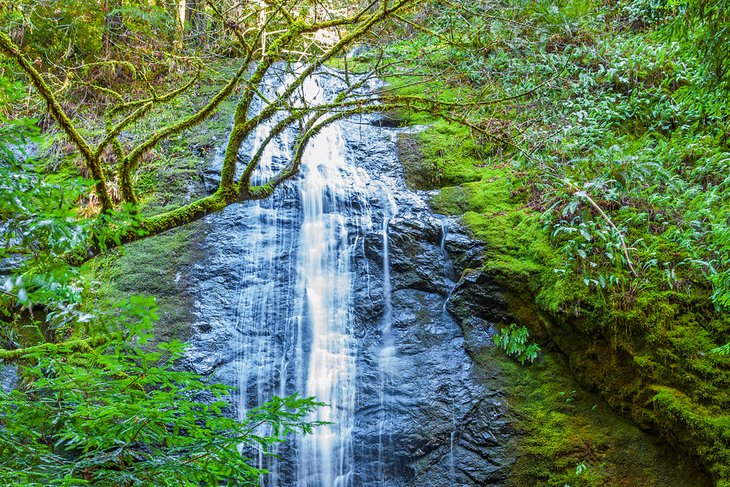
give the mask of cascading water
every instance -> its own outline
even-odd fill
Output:
[[[325,403],[309,420],[328,422],[309,435],[292,439],[277,450],[278,456],[257,456],[258,466],[268,470],[262,486],[335,487],[457,484],[454,455],[459,455],[452,433],[456,422],[480,408],[483,387],[476,383],[458,326],[442,309],[453,283],[444,274],[445,254],[440,220],[432,215],[422,197],[405,189],[393,143],[398,130],[375,126],[373,118],[334,122],[311,140],[304,155],[299,176],[278,188],[270,199],[231,207],[208,219],[205,255],[191,278],[197,291],[195,332],[189,357],[197,370],[239,388],[235,406],[240,417],[272,397],[299,393]],[[285,132],[266,148],[253,182],[261,184],[290,160],[295,131]],[[342,81],[323,72],[308,78],[298,94],[305,104],[330,101],[342,87]],[[259,127],[240,156],[245,161],[255,152],[277,121]],[[287,76],[271,77],[259,90],[268,99],[287,84]]]
[[[379,358],[379,381],[380,415],[378,429],[378,462],[380,467],[379,478],[381,487],[385,482],[385,466],[387,461],[385,457],[386,451],[384,437],[387,433],[385,430],[388,410],[386,398],[390,375],[395,371],[392,370],[393,356],[395,352],[392,333],[393,320],[392,297],[392,287],[390,267],[389,236],[388,226],[391,219],[397,212],[397,204],[388,192],[388,199],[385,206],[386,212],[383,219],[382,231],[383,275],[383,315],[381,328],[382,332],[382,345]]]
[[[239,208],[246,246],[254,250],[241,254],[235,328],[240,334],[239,363],[239,415],[242,419],[248,410],[277,395],[283,396],[295,390],[305,396],[313,396],[325,404],[309,420],[327,423],[297,441],[295,473],[283,481],[303,487],[352,485],[353,467],[352,431],[354,426],[356,363],[356,346],[352,333],[354,302],[351,263],[356,249],[372,226],[370,201],[374,189],[383,190],[364,170],[346,161],[344,143],[337,123],[327,127],[308,144],[301,165],[301,176],[272,199]],[[291,155],[285,135],[266,149],[254,177],[254,184],[264,183]],[[305,103],[325,103],[325,91],[320,84],[322,77],[311,77],[303,83],[301,97]],[[260,457],[259,466],[271,470],[267,485],[279,485],[282,476],[277,459]],[[248,150],[255,152],[276,121],[272,121],[258,129]]]
[[[344,145],[337,126],[332,125],[325,128],[308,146],[302,165],[302,177],[298,182],[301,198],[303,215],[297,268],[296,272],[299,277],[298,294],[304,298],[302,305],[303,324],[307,324],[310,337],[309,356],[303,390],[307,396],[312,396],[329,405],[319,409],[313,419],[330,423],[314,429],[314,433],[299,440],[297,485],[303,487],[352,485],[352,432],[354,425],[355,381],[355,346],[352,334],[353,312],[353,297],[352,274],[350,266],[357,239],[351,239],[348,230],[347,214],[362,217],[355,228],[355,234],[369,227],[368,208],[363,184],[368,178],[358,168],[348,165],[344,157]],[[317,86],[305,82],[305,100],[317,102]],[[355,212],[353,202],[362,209],[360,213]]]

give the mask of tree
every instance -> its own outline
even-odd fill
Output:
[[[123,130],[143,117],[157,104],[168,102],[194,85],[196,78],[164,94],[158,93],[145,78],[148,92],[146,97],[127,100],[120,93],[112,92],[117,102],[107,113],[108,125],[94,141],[83,136],[54,92],[39,71],[7,34],[0,32],[0,50],[17,64],[46,103],[47,110],[82,156],[95,185],[95,190],[105,216],[115,211],[108,184],[109,177],[116,177],[119,182],[122,202],[134,208],[137,204],[133,180],[133,175],[143,155],[163,140],[197,124],[214,113],[219,104],[244,82],[246,87],[236,110],[234,124],[226,150],[223,172],[218,191],[213,195],[199,199],[165,214],[139,218],[136,229],[123,232],[119,241],[123,243],[159,233],[189,222],[236,202],[268,196],[276,186],[296,173],[298,159],[269,183],[260,187],[251,187],[249,178],[256,164],[250,166],[240,181],[234,181],[238,152],[242,143],[255,127],[289,104],[289,99],[305,78],[367,33],[373,26],[386,20],[412,2],[401,0],[374,12],[364,9],[352,16],[332,19],[320,22],[308,22],[306,10],[303,14],[299,5],[291,6],[255,3],[243,5],[238,16],[247,23],[232,26],[246,55],[236,73],[222,89],[200,110],[150,134],[126,152],[118,138]],[[286,58],[289,48],[306,42],[312,45],[307,54],[311,61],[280,97],[261,113],[251,117],[249,109],[258,85],[275,62]],[[310,39],[320,31],[346,28],[350,30],[331,46],[320,46]],[[297,111],[287,122],[294,123],[305,115],[322,109],[316,106]],[[109,145],[113,148],[115,160],[106,168],[101,155]],[[298,143],[302,148],[320,127],[302,135]],[[268,44],[262,49],[253,43],[267,31]],[[258,12],[268,12],[266,25],[256,25]],[[126,65],[139,79],[145,76],[136,66]],[[364,100],[342,102],[343,106],[363,105]],[[250,23],[247,18],[253,18],[254,32]]]
[[[147,76],[145,66],[136,66],[127,61],[105,61],[131,73],[147,93],[142,96],[125,95],[111,88],[95,87],[113,101],[106,113],[106,123],[90,136],[84,136],[58,96],[41,73],[7,34],[0,32],[0,50],[12,60],[45,102],[47,110],[82,157],[94,183],[101,210],[96,228],[105,228],[105,232],[97,232],[83,248],[78,248],[69,259],[78,264],[96,255],[103,249],[130,242],[175,228],[236,203],[269,197],[279,185],[297,174],[301,157],[308,142],[325,126],[339,119],[355,114],[397,108],[436,113],[484,131],[459,114],[480,103],[440,103],[435,99],[379,93],[365,94],[357,90],[367,79],[378,74],[383,65],[378,62],[367,72],[355,77],[345,74],[350,86],[332,102],[318,106],[296,101],[298,90],[306,79],[388,22],[407,22],[408,9],[417,4],[414,0],[374,1],[353,12],[332,3],[279,2],[273,1],[234,4],[226,11],[212,2],[208,3],[209,11],[229,29],[236,39],[243,56],[234,75],[202,108],[148,134],[126,149],[118,137],[127,128],[143,119],[155,106],[169,102],[195,86],[200,72],[185,82],[161,94]],[[159,143],[200,123],[212,115],[224,99],[242,89],[224,156],[222,172],[217,191],[162,214],[144,215],[139,213],[134,181],[134,175],[143,157]],[[271,143],[275,136],[291,126],[303,126],[293,145],[294,156],[288,165],[266,183],[255,186],[251,184],[251,177],[259,162],[263,149],[251,159],[238,179],[239,151],[244,141],[256,128],[281,112],[289,113],[274,129],[263,145]],[[277,62],[291,60],[296,56],[302,68],[290,71],[291,77],[282,92],[258,113],[252,114],[250,110],[259,85]],[[109,179],[117,180],[121,200],[117,206],[110,195]],[[125,228],[111,222],[120,222],[119,214],[134,215]],[[103,233],[116,235],[111,239],[102,237]],[[108,148],[112,148],[112,156],[105,155]]]
[[[159,83],[151,67],[111,50],[110,57],[94,60],[81,56],[80,65],[63,67],[65,83],[82,85],[108,105],[99,127],[90,129],[74,119],[71,103],[54,80],[55,68],[45,71],[10,34],[0,32],[0,50],[18,71],[15,79],[31,85],[46,105],[46,110],[81,157],[90,177],[61,184],[50,182],[31,163],[14,160],[11,153],[0,165],[0,180],[4,190],[0,211],[10,224],[2,229],[8,246],[0,248],[0,258],[23,255],[17,269],[1,281],[0,310],[7,314],[0,360],[20,365],[25,382],[1,406],[8,422],[0,428],[0,466],[12,481],[30,484],[80,485],[83,481],[103,485],[127,485],[140,479],[164,486],[168,477],[155,477],[157,470],[176,482],[185,471],[194,480],[213,483],[231,473],[227,462],[240,467],[242,484],[258,473],[243,466],[235,448],[240,443],[270,444],[293,428],[309,429],[301,418],[316,405],[311,399],[288,398],[276,401],[253,419],[284,426],[266,437],[253,434],[249,422],[239,426],[189,394],[218,386],[204,385],[193,375],[178,375],[170,366],[181,353],[180,344],[166,344],[154,352],[136,345],[145,332],[135,328],[135,319],[150,320],[149,312],[130,317],[125,304],[116,318],[92,315],[84,307],[84,277],[75,266],[107,249],[170,230],[237,203],[269,197],[277,187],[296,175],[307,143],[327,125],[354,114],[396,109],[427,112],[465,125],[479,134],[487,131],[463,113],[496,102],[500,99],[460,102],[384,91],[364,94],[360,88],[372,78],[392,68],[375,52],[366,70],[352,73],[346,52],[389,24],[400,23],[410,29],[439,36],[409,18],[415,0],[374,1],[355,9],[339,2],[264,1],[228,4],[208,1],[203,10],[236,41],[241,56],[233,77],[198,110],[191,111],[125,145],[126,131],[149,115],[154,108],[194,89],[204,68],[202,60],[187,50],[162,53],[198,69],[187,80],[177,83]],[[216,192],[161,214],[146,214],[139,204],[134,176],[143,157],[164,141],[206,120],[237,90],[240,94],[224,155],[222,172]],[[334,100],[315,105],[299,98],[300,87],[314,74],[339,57],[345,69],[338,73],[348,85]],[[289,164],[262,185],[252,185],[252,178],[266,146],[288,127],[298,127]],[[255,114],[251,109],[262,81],[280,62],[299,61],[298,66],[288,65],[288,77],[281,91]],[[259,150],[242,169],[238,155],[243,142],[257,127],[272,120],[277,120]],[[92,186],[101,207],[95,219],[79,218],[75,201]],[[82,74],[101,66],[127,75],[121,84],[100,83]],[[97,16],[96,42],[100,41],[104,18]],[[111,180],[118,184],[120,201],[114,201]],[[124,9],[123,26],[133,18]],[[158,401],[144,402],[147,395],[158,397]],[[204,418],[205,426],[190,418]],[[13,139],[8,145],[23,146]]]
[[[108,312],[91,311],[85,304],[85,275],[59,258],[85,238],[88,228],[74,217],[74,200],[89,187],[82,180],[57,186],[46,181],[33,167],[28,154],[17,153],[25,140],[39,136],[32,120],[21,119],[10,123],[0,115],[0,205],[1,231],[0,262],[21,252],[23,256],[10,273],[0,277],[0,366],[16,364],[19,383],[9,391],[0,389],[0,477],[5,485],[44,486],[220,485],[258,485],[262,471],[251,466],[245,452],[256,449],[265,453],[292,432],[308,433],[315,424],[303,420],[318,404],[311,398],[274,398],[239,421],[228,412],[227,388],[178,367],[186,347],[178,341],[150,344],[152,324],[157,317],[153,298],[135,296]],[[0,100],[11,101],[23,91],[6,82],[0,90]]]

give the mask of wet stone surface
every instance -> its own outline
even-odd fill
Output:
[[[476,368],[465,348],[464,338],[446,303],[455,285],[455,279],[479,253],[457,225],[429,212],[425,194],[407,190],[394,146],[399,129],[378,124],[376,117],[341,122],[331,136],[341,155],[324,150],[304,159],[302,175],[278,189],[267,202],[238,205],[208,219],[209,231],[205,241],[205,258],[197,264],[190,280],[196,294],[194,336],[188,359],[191,368],[241,389],[231,400],[239,414],[274,395],[310,392],[315,381],[329,381],[331,412],[345,424],[331,430],[335,441],[315,436],[310,440],[293,439],[279,449],[280,459],[264,459],[261,465],[272,471],[265,485],[422,486],[500,485],[504,480],[513,461],[504,401],[483,371]],[[320,315],[343,321],[343,328],[326,333],[344,347],[329,350],[338,369],[322,370],[332,358],[311,360],[318,347],[316,332]],[[315,293],[318,271],[336,300],[325,307],[328,298]],[[321,239],[310,239],[308,232],[324,220]],[[336,91],[327,79],[318,80],[326,94]],[[312,198],[321,203],[319,213],[311,213]],[[283,154],[273,154],[272,166]],[[215,166],[205,176],[215,178]],[[339,166],[332,166],[332,160],[340,157]]]

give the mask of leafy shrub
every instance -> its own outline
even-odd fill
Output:
[[[157,344],[155,349],[146,345],[156,315],[152,298],[135,297],[120,306],[119,318],[129,329],[128,333],[111,335],[102,345],[75,352],[70,342],[53,347],[38,347],[23,356],[30,364],[20,368],[21,384],[9,393],[0,392],[0,476],[7,485],[106,486],[154,485],[160,486],[237,485],[258,485],[261,470],[250,465],[250,460],[239,451],[261,450],[265,453],[288,434],[295,431],[309,431],[313,425],[302,421],[318,404],[311,400],[297,397],[277,398],[250,412],[242,422],[226,412],[230,404],[224,398],[231,388],[209,382],[197,374],[176,369],[175,365],[185,352],[185,344],[175,341]]]
[[[5,485],[40,486],[135,486],[258,485],[262,470],[252,467],[245,452],[266,454],[292,431],[307,432],[317,424],[302,420],[318,405],[312,398],[274,398],[238,422],[227,408],[229,388],[177,367],[186,345],[177,341],[149,344],[151,326],[157,318],[154,300],[137,296],[107,312],[93,310],[93,295],[82,270],[69,266],[63,257],[96,230],[92,221],[78,219],[76,201],[89,185],[77,180],[55,182],[41,173],[23,148],[29,136],[37,136],[37,128],[31,120],[6,121],[0,112],[0,263],[4,266],[0,287],[0,367],[9,361],[17,366],[18,384],[12,391],[0,391],[0,477]],[[17,100],[19,91],[0,84],[0,100]]]

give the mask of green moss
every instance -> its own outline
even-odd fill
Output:
[[[700,476],[666,444],[644,433],[631,423],[615,414],[599,396],[584,389],[571,378],[568,364],[560,355],[546,354],[543,359],[532,365],[524,367],[506,358],[493,347],[475,355],[478,364],[487,368],[499,367],[510,407],[512,426],[516,433],[517,462],[513,465],[506,486],[540,485],[551,486],[622,486],[709,485],[709,480]],[[578,476],[575,468],[582,464],[586,467]]]
[[[455,185],[480,180],[485,173],[484,149],[473,139],[468,128],[455,124],[442,121],[431,121],[431,125],[425,130],[417,134],[416,139],[422,144],[423,166],[436,169],[436,176],[434,180],[441,186]]]
[[[396,144],[397,152],[404,169],[404,174],[407,186],[411,189],[423,190],[432,189],[439,187],[439,171],[437,165],[432,161],[427,161],[423,156],[421,145],[413,134],[399,134]]]
[[[186,274],[190,265],[199,257],[198,248],[204,223],[195,223],[163,234],[130,244],[110,255],[103,256],[93,260],[87,265],[101,287],[95,293],[97,301],[92,305],[97,309],[111,309],[119,302],[128,299],[130,295],[139,294],[155,296],[160,320],[155,325],[155,340],[186,339],[189,335],[189,327],[193,320],[191,313],[192,299],[188,292]]]
[[[699,398],[707,414],[727,404],[728,372],[717,365],[720,359],[703,354],[729,331],[727,326],[701,310],[691,311],[706,296],[683,294],[677,290],[646,287],[638,289],[622,283],[622,292],[589,286],[562,266],[563,259],[551,244],[537,214],[526,206],[520,179],[509,167],[498,167],[476,154],[451,153],[446,149],[459,135],[458,129],[449,134],[447,124],[432,127],[418,137],[424,159],[434,162],[427,167],[443,168],[438,180],[445,186],[432,197],[432,206],[439,212],[460,216],[472,234],[484,244],[485,264],[481,270],[502,287],[512,319],[529,327],[531,334],[543,342],[552,342],[568,357],[565,362],[550,353],[543,362],[525,370],[510,362],[502,364],[510,381],[505,386],[524,436],[517,442],[519,456],[510,485],[709,485],[709,481],[690,464],[675,457],[670,447],[641,433],[637,427],[611,413],[613,407],[644,426],[657,429],[667,440],[683,426],[660,420],[650,402],[652,384],[671,384]],[[719,466],[718,441],[726,433],[717,427],[710,430],[712,450],[701,450],[707,469],[720,479],[726,472]],[[584,390],[568,378],[572,373],[582,383],[601,392],[606,401]],[[685,451],[695,452],[695,446],[673,442]],[[589,467],[577,477],[576,466],[581,463]],[[461,173],[461,179],[445,171],[449,168]],[[709,316],[712,329],[704,332]],[[481,363],[495,358],[482,356]],[[577,397],[565,397],[575,390]]]
[[[704,461],[709,470],[719,479],[718,486],[724,486],[730,485],[730,415],[725,411],[719,414],[703,407],[695,402],[678,390],[666,387],[656,387],[656,394],[652,400],[656,421],[662,424],[668,424],[675,433],[672,438],[673,442],[684,449],[692,452]]]

